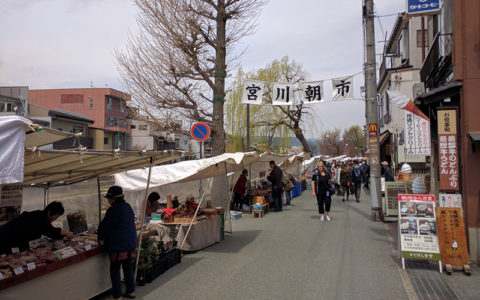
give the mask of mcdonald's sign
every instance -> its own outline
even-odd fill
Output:
[[[369,124],[369,137],[378,137],[378,127],[376,123],[373,123]]]

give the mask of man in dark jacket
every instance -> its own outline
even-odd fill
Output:
[[[386,182],[391,182],[395,181],[393,174],[391,170],[387,161],[386,161],[382,162],[382,163],[385,179]]]
[[[238,179],[234,187],[233,191],[234,195],[234,199],[233,203],[234,209],[237,208],[237,204],[239,210],[242,210],[243,200],[243,198],[246,193],[247,186],[247,182],[248,170],[244,169]]]
[[[135,257],[136,239],[135,215],[130,205],[125,201],[122,188],[118,186],[111,186],[105,196],[108,200],[111,207],[107,209],[104,219],[100,223],[98,229],[98,235],[99,239],[104,241],[104,246],[110,257],[110,275],[112,283],[113,297],[116,299],[122,297],[122,286],[120,274],[120,268],[123,268],[124,277],[126,285],[126,295],[129,297],[135,297],[135,291],[134,277],[132,265],[132,258]]]
[[[274,161],[273,160],[269,162],[271,170],[270,174],[267,178],[272,184],[272,197],[274,201],[274,212],[280,212],[283,210],[282,207],[282,200],[281,196],[283,188],[282,181],[283,174],[281,169],[277,166],[276,165]]]
[[[64,214],[64,209],[62,203],[55,201],[53,201],[45,207],[43,211],[39,210],[28,212],[24,212],[19,216],[6,224],[0,229],[0,254],[6,253],[10,253],[12,248],[17,248],[21,251],[28,250],[29,246],[29,241],[37,239],[44,235],[53,239],[61,239],[65,236],[71,238],[73,237],[73,233],[52,226],[51,222],[55,221],[58,217]]]

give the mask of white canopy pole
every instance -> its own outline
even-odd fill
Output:
[[[147,205],[148,197],[148,191],[150,183],[152,167],[153,163],[153,158],[150,158],[149,169],[148,177],[147,182],[147,186],[145,191],[144,204],[143,214],[141,220],[140,231],[140,235],[138,244],[138,248],[135,267],[134,280],[136,280],[139,261],[141,248],[143,233],[143,227],[145,219]]]

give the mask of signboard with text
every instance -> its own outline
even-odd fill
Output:
[[[446,110],[437,110],[438,133],[439,159],[440,190],[449,191],[459,191],[459,173],[458,156],[457,125],[457,119],[456,121],[457,111],[454,109],[450,109]]]
[[[405,111],[405,151],[407,156],[415,156],[419,155],[424,156],[430,156],[431,154],[430,122],[429,121],[414,114],[408,111]]]
[[[407,9],[406,7],[407,13],[408,14],[428,14],[440,12],[441,6],[440,0],[408,0],[406,1]]]
[[[441,252],[442,264],[449,264],[455,267],[457,267],[469,264],[469,258],[465,227],[463,217],[463,208],[453,208],[439,207],[437,210],[437,215],[438,233]]]
[[[461,208],[462,206],[462,195],[460,194],[444,194],[440,193],[439,196],[439,206],[442,207],[457,207]]]
[[[399,225],[401,252],[402,258],[411,259],[419,259],[440,261],[440,255],[437,231],[437,223],[435,213],[435,196],[431,195],[405,194],[398,195],[399,217]]]
[[[385,210],[386,216],[397,216],[398,214],[398,195],[407,193],[407,187],[406,182],[385,182]]]

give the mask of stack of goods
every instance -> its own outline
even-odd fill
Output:
[[[6,255],[7,254],[0,255],[0,284],[2,283],[1,279],[7,278],[22,274],[28,271],[32,271],[49,265],[54,270],[58,262],[69,257],[87,252],[98,247],[97,239],[96,236],[78,236],[70,240],[53,241],[43,238],[30,242],[30,250],[19,252],[14,249],[13,253]]]

